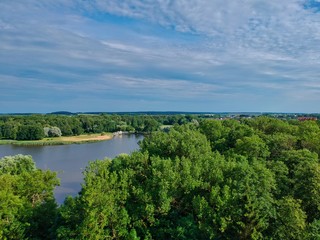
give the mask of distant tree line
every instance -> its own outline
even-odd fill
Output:
[[[55,173],[36,169],[30,156],[7,157],[0,159],[0,239],[252,239],[313,240],[320,239],[320,128],[316,121],[286,121],[265,117],[259,117],[254,119],[234,120],[206,120],[175,126],[166,131],[153,132],[142,141],[140,150],[129,155],[122,154],[112,160],[107,159],[91,162],[84,171],[84,183],[77,197],[68,197],[62,205],[58,207],[53,200],[52,190],[58,183]]]
[[[37,140],[46,137],[73,136],[83,134],[123,131],[136,132],[151,132],[159,129],[160,125],[165,125],[182,124],[190,122],[193,119],[197,119],[197,116],[193,115],[158,115],[154,116],[146,115],[108,115],[104,114],[98,115],[56,115],[49,114],[45,115],[30,115],[24,116],[18,115],[0,116],[0,139],[27,140]]]

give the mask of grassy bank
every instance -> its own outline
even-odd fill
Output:
[[[9,144],[17,145],[22,146],[35,146],[56,145],[76,144],[87,143],[102,141],[112,139],[112,134],[108,134],[101,135],[103,134],[91,134],[75,136],[71,136],[51,138],[45,138],[41,140],[24,141],[12,140],[0,140],[0,145]]]

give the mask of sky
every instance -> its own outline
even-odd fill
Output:
[[[237,112],[295,112],[316,113],[320,112],[320,0],[137,0],[0,0],[0,113],[11,113],[24,112],[46,113],[56,111],[86,112],[149,111]]]

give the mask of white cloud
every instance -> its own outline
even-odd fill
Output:
[[[118,1],[98,1],[96,5],[100,10],[119,15],[145,19],[167,27],[172,27],[179,31],[190,32],[206,35],[212,43],[213,50],[221,46],[225,48],[230,48],[242,54],[243,50],[252,51],[257,51],[275,54],[282,54],[281,58],[286,58],[291,55],[300,58],[304,57],[303,51],[307,51],[316,47],[319,51],[319,46],[315,44],[319,39],[320,25],[319,14],[315,14],[303,8],[302,1],[294,1],[290,0],[280,1],[276,0],[264,1],[249,0],[245,1],[235,1],[231,0],[223,1],[204,1],[200,0],[190,1],[186,0],[168,1],[159,0],[157,1],[140,1],[136,0]],[[317,51],[309,51],[309,54],[316,54]],[[308,56],[311,61],[312,57]]]
[[[29,84],[37,84],[38,88],[48,89],[53,88],[60,92],[72,91],[79,94],[95,92],[106,93],[123,91],[123,98],[148,96],[163,100],[168,99],[180,101],[193,98],[194,102],[212,99],[229,102],[232,97],[238,107],[242,104],[256,105],[258,101],[253,103],[242,101],[246,95],[258,99],[262,96],[277,94],[278,99],[287,96],[302,96],[309,93],[314,95],[314,91],[318,89],[319,74],[317,68],[320,62],[320,14],[311,9],[304,8],[302,0],[272,0],[268,1],[256,0],[235,1],[231,0],[220,1],[186,0],[156,0],[152,1],[144,0],[94,0],[90,1],[74,0],[39,1],[3,0],[0,4],[2,11],[0,18],[0,82],[14,91],[23,91],[23,87]],[[104,13],[123,17],[117,22],[103,19]],[[132,25],[124,22],[134,19]],[[32,76],[22,76],[27,73]]]

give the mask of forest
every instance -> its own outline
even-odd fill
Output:
[[[33,114],[31,115],[0,115],[0,139],[23,140],[39,140],[45,137],[70,136],[76,136],[82,134],[100,133],[122,131],[148,133],[157,130],[160,126],[165,125],[182,124],[190,122],[194,119],[198,119],[198,115],[128,115],[106,114],[101,114],[97,115],[93,114],[69,115],[45,114]]]
[[[122,154],[113,159],[104,159],[90,162],[84,171],[84,180],[81,191],[74,197],[67,197],[62,205],[58,206],[53,195],[54,188],[60,184],[55,172],[37,169],[31,156],[18,155],[0,158],[0,239],[142,239],[302,239],[313,240],[320,239],[320,123],[315,120],[283,120],[262,116],[254,118],[220,120],[210,119],[187,120],[183,122],[170,122],[175,125],[165,131],[149,129],[151,133],[140,143],[140,149],[130,155]],[[49,117],[41,126],[54,126],[63,129],[64,123],[59,123],[59,117]],[[91,130],[83,127],[86,116],[79,116],[67,121],[82,122],[82,131],[95,131],[95,124],[91,124]],[[16,119],[1,119],[2,130],[7,123],[15,123]],[[140,119],[161,122],[147,116]],[[70,133],[74,134],[72,125],[68,124]],[[99,115],[98,119],[112,117]],[[17,122],[22,126],[23,122],[22,118]]]

